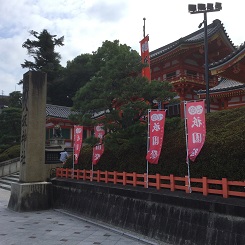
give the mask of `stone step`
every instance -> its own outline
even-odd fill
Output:
[[[18,176],[14,176],[10,175],[11,176],[5,176],[0,179],[1,180],[5,180],[14,182],[18,182],[19,181],[19,176],[17,177]]]
[[[20,174],[19,173],[15,173],[10,175],[9,176],[13,178],[19,179]]]
[[[8,176],[5,176],[0,178],[0,188],[2,189],[9,190],[10,192],[11,188],[11,183],[16,182],[20,181],[19,180],[19,173],[15,173]]]
[[[0,183],[0,189],[4,189],[10,191],[11,191],[11,185],[7,184],[4,184]]]
[[[15,182],[19,182],[18,181],[10,179],[11,178],[7,179],[8,178],[4,179],[1,178],[0,181],[0,183],[7,184],[11,185],[11,183]]]

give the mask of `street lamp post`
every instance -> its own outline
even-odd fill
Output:
[[[207,3],[207,5],[203,4],[199,4],[195,5],[196,4],[190,4],[188,5],[188,9],[189,13],[193,14],[202,13],[204,14],[204,18],[203,22],[199,25],[199,29],[204,23],[204,41],[205,59],[205,74],[206,94],[206,105],[207,113],[211,112],[210,111],[210,107],[209,90],[209,75],[208,54],[208,47],[207,28],[207,13],[210,12],[214,12],[219,11],[223,8],[222,7],[221,3],[216,2],[214,7],[212,3]]]

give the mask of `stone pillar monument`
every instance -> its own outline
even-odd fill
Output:
[[[46,109],[47,79],[46,73],[35,71],[29,71],[23,75],[23,93],[22,102],[21,141],[20,164],[20,178],[18,183],[12,183],[11,190],[11,196],[9,202],[8,207],[16,211],[29,211],[34,210],[47,209],[51,207],[51,182],[46,182],[47,176],[45,162],[45,139]]]

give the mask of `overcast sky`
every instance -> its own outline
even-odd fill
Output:
[[[22,86],[17,85],[27,70],[21,68],[20,64],[24,62],[24,59],[32,60],[27,54],[27,50],[21,47],[28,38],[32,40],[35,38],[29,34],[30,29],[39,32],[46,28],[49,33],[58,37],[64,36],[64,46],[56,48],[56,51],[60,53],[62,57],[61,63],[65,68],[67,60],[72,60],[78,55],[95,51],[101,46],[103,41],[107,40],[111,41],[118,39],[120,43],[125,44],[140,52],[139,42],[143,36],[143,17],[146,17],[146,34],[149,34],[150,40],[149,44],[150,52],[197,30],[198,26],[203,20],[203,14],[198,14],[192,15],[188,13],[188,4],[207,3],[204,1],[182,0],[80,0],[0,0],[0,95],[7,95],[14,91],[22,91]],[[215,19],[220,19],[223,24],[230,38],[235,45],[239,45],[245,41],[244,22],[244,14],[245,0],[222,0],[222,6],[223,8],[220,12],[208,13],[208,25]]]

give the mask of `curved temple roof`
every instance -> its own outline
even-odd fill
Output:
[[[77,111],[72,111],[72,108],[70,107],[60,106],[56,105],[46,104],[46,116],[48,117],[52,117],[59,118],[68,119],[68,117],[72,114],[76,114],[79,112]]]
[[[222,78],[222,79],[218,85],[214,87],[209,89],[210,94],[219,92],[230,91],[236,89],[245,89],[245,84],[232,80],[224,78]],[[206,92],[206,90],[201,90],[197,91],[197,94],[205,94]]]
[[[224,77],[245,83],[245,41],[242,45],[233,52],[227,56],[220,60],[209,65],[209,71],[210,69],[212,75],[219,75],[223,77]]]
[[[245,56],[245,41],[243,44],[229,55],[222,59],[209,65],[210,70],[215,69],[219,66],[225,64],[223,63],[227,63],[232,60],[242,55]]]
[[[195,32],[194,32],[171,43],[162,47],[151,52],[150,53],[150,58],[153,59],[174,49],[184,44],[199,43],[203,43],[204,37],[204,28],[202,28]],[[234,45],[230,39],[223,25],[220,20],[217,19],[207,26],[207,30],[208,38],[212,37],[212,36],[220,30],[222,30],[224,33],[228,41],[228,42],[232,48],[233,49],[235,49]]]

